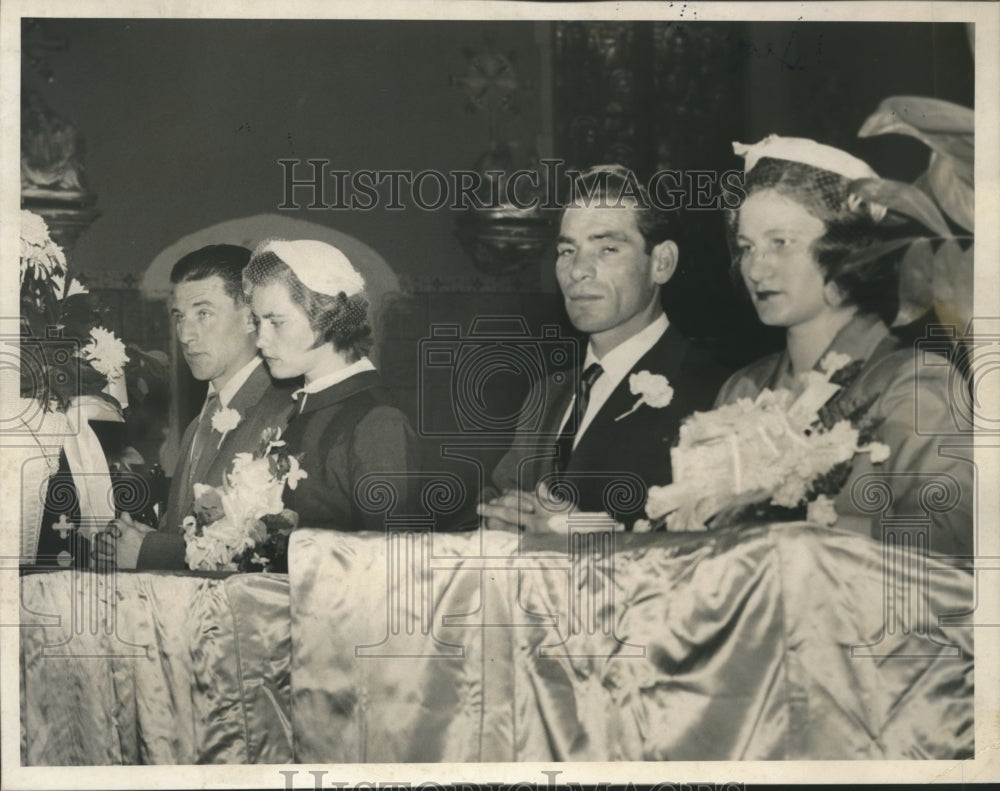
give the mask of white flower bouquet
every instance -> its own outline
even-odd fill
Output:
[[[21,343],[21,394],[35,399],[45,408],[65,409],[71,400],[83,396],[91,396],[104,401],[116,411],[123,406],[120,399],[110,395],[111,388],[121,381],[129,359],[124,343],[103,326],[103,318],[85,287],[75,279],[67,279],[67,262],[64,252],[52,239],[44,220],[30,211],[22,210],[20,221],[20,298],[22,319],[31,332]]]
[[[804,509],[801,515],[829,525],[837,519],[830,496],[835,495],[846,482],[852,460],[857,453],[869,453],[874,464],[888,458],[888,447],[868,441],[875,426],[862,420],[869,404],[858,414],[841,417],[831,407],[832,399],[861,367],[852,364],[836,382],[834,375],[849,365],[850,357],[832,354],[823,359],[823,372],[811,371],[801,377],[798,390],[763,390],[754,400],[742,399],[706,413],[695,413],[681,425],[678,444],[670,451],[674,482],[666,486],[650,488],[645,511],[654,524],[663,522],[668,530],[695,531],[718,525],[720,514],[744,514],[748,508]]]
[[[196,483],[194,514],[185,517],[182,527],[186,543],[185,559],[190,569],[216,571],[286,571],[288,534],[297,526],[297,514],[283,506],[284,485],[292,489],[308,474],[300,466],[300,458],[289,453],[278,428],[264,429],[258,452],[236,454],[225,483],[220,488]]]

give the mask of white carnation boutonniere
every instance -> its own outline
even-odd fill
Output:
[[[211,421],[212,429],[221,434],[218,447],[220,447],[228,432],[236,428],[241,421],[241,416],[239,412],[232,408],[224,408],[217,411],[213,416]]]
[[[654,408],[662,408],[668,406],[673,399],[674,391],[666,377],[644,370],[629,376],[629,385],[631,393],[640,396],[631,409],[615,418],[616,422],[626,417],[636,411],[644,404]]]

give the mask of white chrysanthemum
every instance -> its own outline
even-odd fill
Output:
[[[95,370],[105,375],[110,383],[121,377],[128,359],[125,346],[112,332],[101,327],[93,327],[90,332],[91,341],[81,349],[81,356],[89,361]]]
[[[21,210],[20,242],[20,271],[22,282],[28,269],[32,269],[35,278],[46,279],[52,276],[54,269],[58,266],[65,270],[66,260],[63,251],[51,238],[45,221],[39,216],[27,210]]]
[[[52,243],[48,227],[43,218],[27,210],[21,209],[20,236],[22,243],[35,247],[43,248]]]

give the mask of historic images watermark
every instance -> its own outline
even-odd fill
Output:
[[[282,199],[277,208],[281,210],[309,209],[313,210],[358,211],[381,209],[396,211],[414,208],[426,211],[449,210],[500,210],[526,212],[555,210],[591,194],[601,195],[608,173],[600,174],[588,188],[581,185],[581,171],[566,169],[564,160],[542,158],[535,169],[520,169],[512,172],[463,170],[343,170],[330,167],[331,160],[323,158],[304,159],[280,159]],[[644,183],[630,170],[624,187],[612,205],[602,197],[596,205],[602,208],[614,205],[636,205],[661,211],[736,209],[745,197],[742,171],[686,170],[657,170]]]
[[[546,779],[537,781],[526,780],[517,783],[463,782],[445,785],[432,781],[416,783],[402,782],[358,781],[349,783],[332,779],[330,770],[278,770],[278,774],[283,778],[283,784],[276,787],[290,791],[297,789],[313,789],[317,791],[336,789],[343,791],[441,791],[447,788],[457,791],[498,791],[505,788],[520,791],[555,791],[560,788],[581,791],[586,788],[598,791],[609,791],[612,783],[608,781],[589,781],[585,784],[573,781],[560,781],[561,770],[539,770]],[[745,784],[741,782],[698,782],[694,783],[667,781],[643,786],[654,791],[745,791]],[[635,791],[636,785],[630,781],[626,785],[615,784],[627,791]]]

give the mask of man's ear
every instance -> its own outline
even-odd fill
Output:
[[[248,335],[256,333],[257,329],[250,306],[244,303],[238,307],[243,314],[245,325],[245,329]]]
[[[677,244],[671,240],[666,240],[655,246],[651,253],[652,275],[653,281],[659,285],[663,285],[669,281],[675,273],[678,263],[678,257],[679,253]]]

